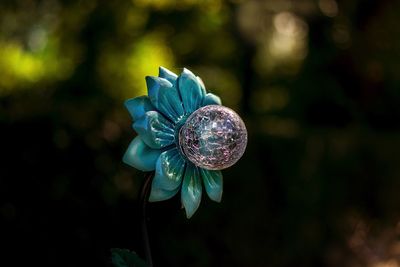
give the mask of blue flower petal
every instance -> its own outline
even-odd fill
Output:
[[[155,110],[154,106],[151,104],[150,99],[146,96],[140,96],[138,97],[126,100],[124,104],[134,121],[139,120],[148,111]]]
[[[151,103],[163,114],[168,118],[174,122],[178,122],[183,115],[184,115],[184,111],[180,97],[176,88],[172,84],[171,82],[166,79],[158,77],[146,76],[146,81],[148,89],[148,93]]]
[[[180,154],[177,148],[174,148],[161,153],[156,163],[156,172],[153,181],[152,186],[158,188],[166,190],[173,190],[179,187],[181,183],[186,163]]]
[[[202,191],[202,186],[200,176],[197,167],[192,164],[188,163],[186,168],[182,186],[181,193],[181,201],[185,209],[187,218],[189,218],[195,213],[199,206],[201,201]]]
[[[183,104],[185,110],[187,114],[189,114],[200,108],[204,97],[206,93],[204,86],[200,79],[193,74],[192,72],[185,68],[178,79],[178,87],[179,91]]]
[[[206,191],[210,199],[217,202],[220,202],[222,197],[223,189],[223,183],[222,172],[220,171],[209,170],[203,169],[201,167],[200,172],[202,176]]]
[[[149,198],[149,202],[154,202],[166,200],[171,198],[176,195],[179,190],[179,187],[174,190],[166,190],[154,187],[152,187]]]
[[[163,78],[167,80],[173,84],[174,84],[177,79],[178,76],[176,74],[169,70],[165,68],[160,66],[159,69],[159,77]]]
[[[165,147],[174,143],[174,125],[169,121],[161,114],[155,111],[148,111],[142,118],[134,122],[133,127],[134,129],[146,144],[151,148],[155,149],[159,149]]]
[[[211,93],[207,93],[204,99],[203,100],[202,106],[213,105],[222,105],[221,98]]]
[[[153,171],[156,167],[156,163],[162,151],[157,149],[152,149],[145,144],[141,138],[138,136],[132,140],[127,149],[123,157],[123,162],[133,167],[142,171]]]

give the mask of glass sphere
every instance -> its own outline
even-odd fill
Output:
[[[208,170],[219,170],[224,169],[233,165],[240,159],[244,152],[247,144],[247,131],[244,123],[237,113],[227,107],[216,105],[208,105],[197,110],[189,116],[187,120],[179,132],[179,145],[183,154],[195,165]]]

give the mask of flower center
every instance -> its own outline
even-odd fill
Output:
[[[201,108],[192,113],[187,119],[179,130],[179,146],[184,155],[193,163],[197,166],[211,170],[220,170],[231,166],[238,161],[243,154],[247,144],[247,131],[243,122],[239,116],[232,110],[226,107],[215,105],[210,105]]]

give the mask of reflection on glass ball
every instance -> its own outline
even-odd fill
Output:
[[[201,108],[192,113],[180,130],[179,135],[179,143],[182,153],[192,162],[197,166],[205,169],[214,170],[220,170],[231,166],[239,160],[244,153],[247,143],[247,130],[241,118],[232,110],[226,107],[215,105],[210,105]]]

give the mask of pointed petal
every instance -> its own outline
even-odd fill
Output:
[[[222,103],[220,97],[217,96],[211,93],[207,93],[204,99],[203,100],[202,106],[211,105],[221,105]]]
[[[197,167],[190,163],[188,163],[186,168],[182,186],[181,193],[181,201],[185,209],[187,218],[189,218],[195,213],[199,206],[201,201],[202,191],[202,186],[200,176]]]
[[[206,94],[204,86],[201,81],[192,72],[185,68],[178,79],[178,87],[179,91],[183,104],[186,113],[189,114],[201,107],[202,102],[205,95]]]
[[[161,153],[156,163],[156,172],[153,181],[153,187],[154,187],[166,190],[173,190],[179,187],[181,183],[184,170],[186,164],[184,160],[176,148],[174,148]]]
[[[205,94],[206,92],[206,91],[204,83],[202,79],[198,76],[196,76],[196,79],[199,84],[201,88],[204,92]]]
[[[151,104],[150,99],[146,96],[140,96],[138,97],[126,100],[124,104],[134,121],[138,120],[148,111],[155,110],[154,106]]]
[[[151,76],[146,76],[145,78],[148,91],[148,95],[150,99],[150,100],[157,108],[156,104],[158,103],[158,92],[160,87],[170,88],[173,86],[172,83],[167,80],[163,78]]]
[[[133,167],[142,171],[151,171],[155,170],[156,166],[157,159],[158,159],[162,151],[157,149],[152,149],[145,144],[141,138],[138,136],[132,140],[127,149],[123,157],[123,162]]]
[[[154,187],[152,187],[151,192],[149,198],[149,202],[154,202],[166,200],[171,198],[176,195],[179,190],[179,187],[174,190],[167,190],[161,189]]]
[[[203,169],[201,167],[200,171],[205,187],[207,193],[210,199],[217,202],[220,202],[222,197],[223,189],[223,183],[222,172],[220,171],[209,170]]]
[[[174,122],[177,122],[184,115],[184,111],[180,97],[176,88],[172,83],[165,79],[157,77],[147,76],[146,79],[148,90],[148,94],[151,102],[161,113]]]
[[[169,70],[165,68],[160,66],[159,69],[159,77],[163,78],[167,80],[173,84],[174,84],[177,79],[178,76],[176,74]]]
[[[133,123],[133,127],[134,129],[146,144],[151,148],[155,149],[159,149],[169,145],[173,144],[174,140],[174,127],[172,123],[166,119],[159,113],[155,111],[148,111],[142,118]]]

